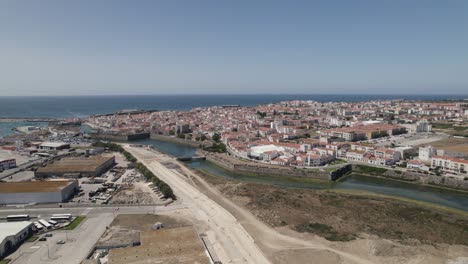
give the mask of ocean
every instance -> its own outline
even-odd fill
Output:
[[[468,98],[468,95],[312,95],[307,95],[149,95],[127,96],[81,96],[59,97],[0,97],[0,117],[47,117],[51,118],[84,117],[95,114],[110,113],[126,109],[153,110],[187,110],[197,107],[220,105],[230,105],[253,106],[260,104],[271,103],[287,100],[314,100],[323,102],[338,101],[362,101],[382,99],[434,100],[455,99],[463,99]]]

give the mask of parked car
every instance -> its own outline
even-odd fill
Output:
[[[45,237],[52,237],[54,235],[51,233],[47,233],[49,234],[45,234]]]
[[[45,241],[48,239],[46,237],[43,237],[39,238],[39,241]]]
[[[61,240],[57,241],[57,244],[65,244],[65,241],[64,240]]]

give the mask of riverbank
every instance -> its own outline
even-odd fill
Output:
[[[298,168],[287,166],[264,164],[248,161],[241,160],[237,158],[223,154],[218,154],[205,152],[203,153],[208,161],[227,170],[248,176],[255,176],[297,178],[299,182],[302,179],[312,179],[334,181],[339,182],[345,180],[346,175],[353,174],[362,174],[374,177],[385,178],[389,180],[398,180],[422,186],[428,186],[450,190],[468,192],[468,180],[463,180],[448,177],[432,175],[411,171],[405,171],[388,168],[377,167],[360,164],[346,164],[342,166],[332,167],[302,168]]]
[[[359,233],[365,230],[371,234],[384,238],[402,240],[417,239],[424,243],[437,243],[460,244],[468,245],[468,233],[464,232],[464,228],[468,228],[468,213],[463,211],[407,199],[347,190],[321,190],[287,189],[267,185],[259,184],[238,182],[200,173],[198,174],[228,197],[238,201],[244,200],[243,206],[247,206],[258,217],[272,227],[288,226],[297,231],[305,224],[311,222],[331,226],[338,236],[329,239],[348,241],[359,237]],[[434,230],[440,230],[441,234],[435,235],[427,231]]]
[[[421,263],[445,263],[449,260],[459,257],[468,257],[468,233],[464,231],[468,226],[468,216],[438,208],[428,207],[408,201],[377,195],[364,196],[360,194],[344,193],[328,191],[282,188],[270,185],[249,183],[196,173],[224,196],[238,206],[245,208],[261,221],[278,231],[289,236],[316,242],[320,241],[324,245],[357,255],[373,263],[409,263],[417,260]],[[305,263],[313,255],[325,256],[314,250],[302,248],[270,252],[274,263]],[[326,263],[342,263],[331,251]],[[208,194],[212,191],[206,189],[204,194]]]
[[[388,168],[374,167],[365,165],[357,164],[353,164],[352,167],[351,174],[353,173],[364,174],[370,176],[384,178],[392,180],[398,180],[414,184],[427,186],[431,186],[437,188],[441,188],[456,191],[462,191],[468,193],[468,180],[462,180],[455,178],[450,177],[433,175],[410,171],[392,170],[394,169]]]

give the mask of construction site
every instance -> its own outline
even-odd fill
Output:
[[[96,244],[95,250],[91,257],[83,263],[90,264],[100,263],[119,264],[135,264],[152,263],[156,260],[160,263],[185,263],[210,264],[208,256],[205,252],[204,244],[192,224],[179,215],[169,214],[162,215],[130,215],[122,214],[117,216],[110,226]]]

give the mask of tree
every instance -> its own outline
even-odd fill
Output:
[[[218,133],[214,133],[216,134],[213,134],[212,139],[213,141],[218,142],[220,141],[221,137]]]

